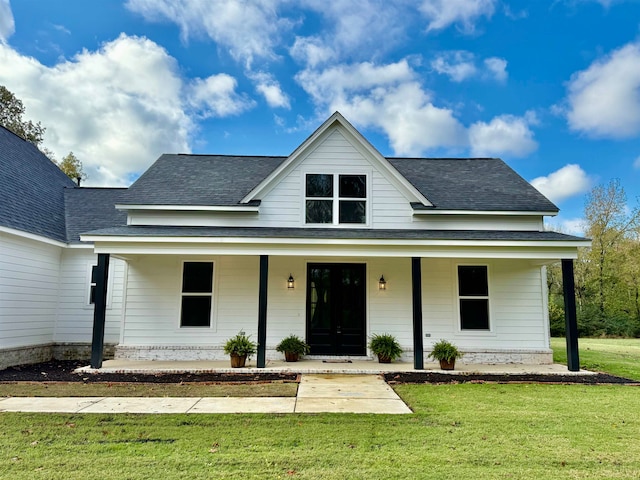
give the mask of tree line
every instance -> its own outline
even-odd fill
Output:
[[[618,180],[611,180],[608,184],[595,187],[587,197],[584,210],[585,234],[592,242],[591,248],[580,248],[575,267],[576,302],[579,336],[640,337],[640,206],[637,198],[634,206],[629,206],[625,192]],[[552,336],[561,336],[565,335],[562,277],[559,263],[548,267],[549,309]]]
[[[4,86],[0,85],[0,125],[4,127],[20,137],[36,146],[70,178],[79,183],[87,177],[83,169],[82,162],[70,151],[60,162],[56,161],[53,152],[42,145],[46,128],[42,126],[40,122],[35,123],[22,117],[25,113],[25,108],[23,102]]]

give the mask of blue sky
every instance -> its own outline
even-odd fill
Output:
[[[47,127],[44,143],[59,159],[71,150],[83,161],[90,185],[127,186],[161,154],[177,152],[288,155],[335,110],[339,110],[385,156],[499,156],[556,203],[562,213],[552,222],[570,232],[578,231],[586,194],[594,186],[619,178],[632,206],[640,194],[640,2],[636,0],[508,0],[254,0],[135,0],[121,1],[51,0],[0,0],[0,82],[24,101],[28,116]]]

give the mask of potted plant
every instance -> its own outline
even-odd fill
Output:
[[[453,370],[455,366],[455,360],[462,357],[463,355],[454,344],[445,340],[440,340],[434,344],[429,357],[439,361],[441,369],[446,370]]]
[[[228,340],[227,341],[224,347],[224,352],[230,355],[231,361],[231,367],[236,368],[244,367],[246,362],[247,357],[255,353],[257,347],[256,343],[251,341],[245,333],[241,331],[236,335]]]
[[[378,356],[379,363],[391,363],[391,361],[402,356],[403,351],[396,339],[392,334],[373,334],[369,343],[369,347],[374,354]]]
[[[276,351],[284,353],[286,362],[296,362],[299,358],[299,356],[308,354],[310,350],[310,346],[304,341],[296,335],[289,335],[280,342],[276,347]]]

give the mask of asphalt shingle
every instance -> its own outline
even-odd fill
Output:
[[[0,225],[10,228],[64,242],[66,240],[64,206],[64,188],[76,185],[56,165],[33,145],[0,126],[0,168],[2,172],[0,176]]]

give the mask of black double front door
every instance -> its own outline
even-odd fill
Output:
[[[307,266],[307,341],[311,348],[311,355],[366,355],[366,330],[365,326],[366,310],[366,269],[364,264],[313,263]]]

